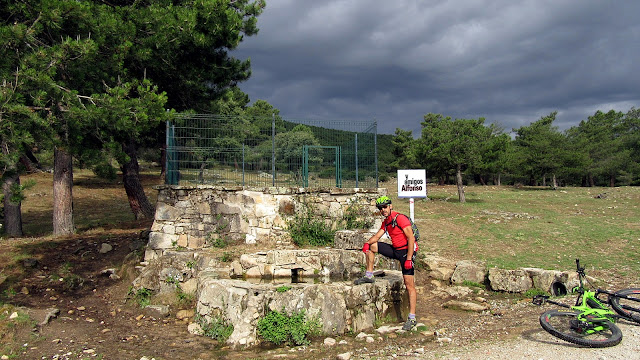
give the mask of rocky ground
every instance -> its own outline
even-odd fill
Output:
[[[463,289],[477,301],[484,302],[490,310],[478,312],[449,309],[441,306],[462,290],[442,285],[418,273],[417,279],[419,292],[418,317],[424,327],[408,333],[391,331],[381,334],[373,330],[366,334],[350,334],[333,339],[317,337],[310,346],[291,348],[286,347],[276,348],[266,346],[244,350],[235,350],[206,337],[191,335],[187,330],[194,304],[188,300],[167,299],[168,314],[141,308],[130,294],[131,282],[136,275],[135,267],[140,259],[139,228],[105,238],[98,235],[53,242],[48,246],[31,249],[32,258],[22,260],[25,276],[15,281],[10,288],[3,284],[4,304],[0,310],[2,345],[0,352],[2,359],[232,359],[326,359],[347,358],[356,359],[429,358],[448,359],[550,359],[560,356],[603,359],[632,358],[640,352],[640,327],[622,323],[624,338],[620,345],[606,349],[584,349],[555,339],[540,328],[537,317],[544,310],[531,304],[529,299],[509,294],[488,292],[478,288]],[[630,285],[619,279],[618,286]],[[401,323],[386,323],[387,328]]]

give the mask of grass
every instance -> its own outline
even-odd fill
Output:
[[[580,258],[582,263],[589,268],[605,270],[634,277],[633,281],[638,281],[640,270],[640,187],[594,188],[561,188],[557,190],[534,187],[517,189],[512,187],[480,186],[465,186],[467,204],[458,203],[456,186],[432,186],[428,188],[429,200],[415,199],[415,217],[423,238],[420,243],[421,249],[455,259],[486,260],[490,267],[495,266],[503,268],[536,267],[549,269],[570,270],[575,268],[575,258]],[[394,199],[394,208],[401,212],[409,213],[408,199]],[[389,192],[394,193],[395,183],[388,183]],[[606,198],[595,198],[605,192]]]

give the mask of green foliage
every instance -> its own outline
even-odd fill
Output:
[[[320,330],[320,324],[317,318],[316,319],[308,320],[305,315],[305,311],[301,310],[288,316],[283,308],[282,311],[271,311],[264,317],[259,320],[257,326],[258,335],[267,341],[277,345],[286,344],[294,346],[305,345],[310,344],[310,337],[318,334]]]
[[[281,286],[276,288],[276,291],[282,293],[287,291],[291,289],[292,287],[287,285],[283,285]]]
[[[218,248],[223,248],[228,247],[229,243],[226,237],[215,233],[209,233],[206,239],[206,242],[211,246]]]
[[[294,243],[299,246],[311,245],[312,246],[328,246],[332,244],[334,239],[335,231],[330,229],[323,220],[316,218],[309,207],[306,211],[302,211],[294,215],[293,218],[287,221],[288,229],[290,235]]]
[[[233,256],[231,252],[223,252],[223,253],[219,258],[220,261],[223,262],[230,262],[233,260]]]
[[[369,210],[369,207],[365,204],[360,204],[355,201],[351,201],[345,210],[343,215],[344,227],[346,229],[368,229],[372,227],[374,223],[374,219]]]
[[[549,295],[549,293],[543,290],[535,288],[532,288],[523,293],[523,296],[526,298],[531,298],[538,295]]]
[[[135,302],[142,308],[146,307],[146,306],[150,305],[151,301],[152,291],[149,289],[143,287],[135,291],[132,287],[129,291],[129,296],[132,296]]]
[[[203,335],[211,338],[216,340],[221,343],[223,343],[230,337],[233,332],[234,328],[232,324],[229,324],[226,320],[219,316],[210,317],[212,318],[209,322],[203,317],[197,314],[195,320],[199,324],[203,331]]]
[[[102,163],[95,165],[92,170],[93,170],[94,174],[100,178],[112,181],[116,179],[117,177],[117,172],[115,168],[110,164],[107,162],[102,162]]]
[[[484,289],[486,289],[486,286],[483,284],[467,280],[464,280],[462,284],[463,286],[470,287],[474,287]]]

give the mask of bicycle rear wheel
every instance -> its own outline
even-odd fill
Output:
[[[616,325],[609,321],[599,322],[595,325],[603,326],[602,330],[596,331],[593,327],[593,323],[582,322],[577,319],[580,312],[571,310],[556,310],[548,310],[540,316],[540,323],[544,330],[552,335],[569,342],[587,347],[596,348],[608,347],[616,345],[622,340],[622,334],[620,330]]]
[[[617,313],[630,320],[640,323],[640,289],[636,288],[632,288],[628,289],[624,289],[616,292],[614,296],[611,296],[609,299],[611,306]],[[629,297],[639,301],[635,301],[618,297],[616,295],[621,295]]]

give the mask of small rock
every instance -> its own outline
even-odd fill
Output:
[[[169,306],[165,305],[149,305],[145,307],[145,311],[148,315],[153,316],[154,314],[157,315],[163,316],[165,317],[169,315]],[[139,321],[140,319],[135,318]]]
[[[351,352],[347,352],[347,353],[338,354],[336,357],[337,360],[349,360],[351,358],[352,354]]]
[[[375,339],[373,337],[369,336],[366,338],[366,342],[369,343],[374,343],[375,341]]]
[[[16,312],[13,312],[9,317],[9,319],[14,319],[18,317],[20,315]]]
[[[143,319],[144,317],[144,315],[142,314],[140,315],[139,315],[135,318],[137,322],[138,321],[139,321]]]
[[[105,269],[100,272],[100,275],[106,276],[110,276],[116,273],[116,269],[114,268],[107,268],[109,269]]]
[[[203,331],[200,325],[196,323],[192,323],[188,325],[188,332],[195,335],[202,335]]]
[[[101,254],[105,254],[113,250],[113,248],[110,244],[106,243],[102,243],[104,244],[101,244],[101,247],[99,251]]]
[[[342,340],[337,344],[342,345],[347,345],[348,343],[347,341],[343,339],[344,340]]]
[[[195,311],[193,310],[179,310],[176,315],[176,318],[182,320],[191,318],[195,315]]]
[[[25,295],[29,295],[29,291],[27,287],[22,287],[21,289],[21,293]]]
[[[50,309],[48,313],[46,314],[45,318],[40,324],[41,326],[44,325],[48,324],[51,320],[52,319],[58,316],[61,310],[53,308],[55,309]]]
[[[324,345],[327,346],[335,346],[337,342],[337,341],[333,338],[328,337],[324,339]]]
[[[87,309],[83,306],[79,306],[78,308],[77,306],[77,310],[82,311],[83,311]]]

